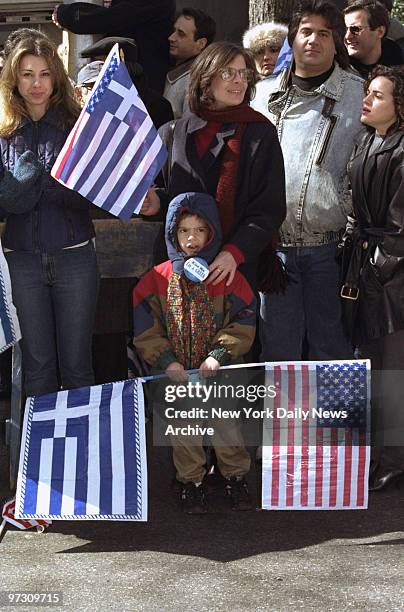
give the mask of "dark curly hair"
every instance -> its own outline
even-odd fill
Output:
[[[332,33],[336,51],[335,59],[342,69],[348,69],[350,62],[348,53],[344,44],[345,28],[345,23],[342,13],[335,4],[326,0],[302,0],[295,8],[289,26],[288,41],[291,48],[295,39],[302,19],[313,15],[322,17],[324,19]]]
[[[389,132],[404,128],[404,67],[399,66],[389,67],[381,65],[377,65],[371,72],[364,84],[364,88],[365,94],[367,94],[371,81],[378,77],[386,77],[393,85],[393,97],[395,110],[397,117],[397,121],[389,130]]]

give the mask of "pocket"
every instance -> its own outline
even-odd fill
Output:
[[[404,261],[404,256],[396,256],[386,253],[381,246],[376,246],[376,248],[373,257],[370,262],[374,270],[374,273],[382,285],[390,281],[398,269],[400,268]]]

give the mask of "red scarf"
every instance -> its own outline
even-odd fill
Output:
[[[269,123],[268,119],[245,104],[244,104],[220,110],[211,110],[204,107],[200,113],[201,118],[209,122],[214,122],[223,124],[228,123],[237,123],[238,125],[234,134],[227,139],[226,146],[215,196],[218,208],[224,240],[226,242],[234,227],[234,207],[237,185],[237,174],[240,158],[241,145],[244,133],[248,123]]]

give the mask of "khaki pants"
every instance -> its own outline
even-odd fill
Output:
[[[249,472],[251,461],[250,456],[245,447],[239,425],[236,420],[222,420],[212,421],[192,421],[192,426],[211,427],[216,431],[210,439],[215,450],[220,471],[225,478],[229,478],[233,476],[243,476]],[[206,458],[203,446],[204,438],[203,434],[194,436],[172,436],[173,454],[173,459],[177,474],[177,480],[184,483],[189,482],[201,482],[206,472],[205,466]],[[179,427],[184,426],[184,421],[177,421],[175,426]]]

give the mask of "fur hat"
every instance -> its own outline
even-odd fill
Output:
[[[251,51],[253,55],[261,53],[264,51],[265,47],[270,46],[281,48],[288,33],[288,28],[282,24],[271,22],[257,25],[245,32],[243,36],[243,46]]]

